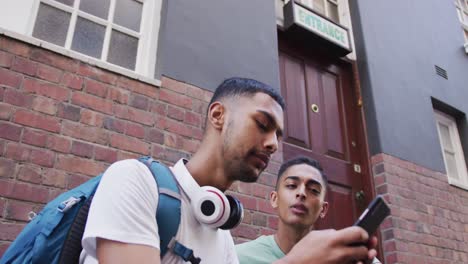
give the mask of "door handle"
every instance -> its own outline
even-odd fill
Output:
[[[359,202],[360,202],[364,201],[365,195],[364,191],[362,190],[361,190],[355,193],[355,199]]]

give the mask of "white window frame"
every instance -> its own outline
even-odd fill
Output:
[[[338,20],[340,21],[335,21],[336,23],[340,23],[341,19],[340,12],[340,8],[339,0],[321,0],[325,9],[325,14],[323,14],[323,15],[331,20],[329,12],[329,5],[333,4],[336,5],[338,12]],[[314,5],[314,0],[300,0],[300,2],[306,6],[311,8],[315,10]]]
[[[464,44],[465,52],[468,53],[468,0],[455,0],[455,5],[457,10],[457,14],[463,29],[465,43]]]
[[[0,27],[0,33],[7,35],[56,52],[127,76],[158,86],[162,83],[154,77],[157,58],[157,50],[161,16],[162,0],[134,0],[143,3],[140,28],[140,33],[131,30],[109,22],[112,21],[116,0],[110,0],[110,4],[109,21],[103,19],[81,11],[78,9],[80,0],[75,0],[74,7],[69,6],[53,0],[31,0],[31,2],[25,1],[21,1],[24,8],[26,2],[30,11],[28,22],[25,27],[18,28],[14,28],[14,25],[3,25],[3,29]],[[50,6],[63,10],[71,14],[70,22],[65,45],[61,46],[33,37],[32,34],[40,4],[42,2]],[[78,14],[82,17],[106,27],[106,32],[103,45],[103,50],[101,58],[95,58],[70,49]],[[113,28],[121,32],[138,38],[138,48],[136,57],[135,70],[131,70],[106,61],[108,53],[110,37],[110,32]],[[8,5],[16,5],[9,1]],[[9,28],[13,29],[10,32]]]
[[[434,110],[435,117],[436,121],[436,125],[443,157],[449,184],[468,190],[468,174],[464,155],[459,135],[456,121],[453,117],[446,114],[437,110]],[[453,152],[455,157],[455,161],[457,165],[457,170],[458,174],[456,178],[452,175],[449,174],[445,153],[445,147],[443,146],[443,142],[442,137],[439,126],[439,123],[448,127],[449,131],[450,140],[453,147]]]

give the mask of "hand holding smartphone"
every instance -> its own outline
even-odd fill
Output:
[[[390,209],[386,203],[381,195],[378,195],[369,205],[354,224],[354,226],[359,226],[366,230],[369,236],[373,235],[379,226],[383,221],[390,213]]]

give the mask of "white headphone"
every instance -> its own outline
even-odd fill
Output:
[[[180,179],[181,176],[174,173],[178,183],[181,188],[188,197],[194,214],[197,220],[202,223],[213,228],[231,229],[240,224],[243,218],[243,207],[239,200],[230,195],[226,195],[215,187],[207,186],[200,187],[191,176],[190,179]]]

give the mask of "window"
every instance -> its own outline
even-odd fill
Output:
[[[309,7],[333,21],[337,23],[339,23],[340,22],[338,9],[338,0],[300,0],[299,2],[308,7]]]
[[[159,31],[161,0],[16,0],[8,3],[5,9],[0,15],[6,15],[8,9],[19,11],[15,15],[21,18],[23,14],[29,16],[29,23],[23,27],[14,25],[15,20],[0,19],[0,27],[26,35],[45,43],[51,43],[64,49],[84,55],[86,59],[98,61],[102,65],[110,65],[114,68],[128,70],[150,78],[154,76],[156,61],[157,39]]]
[[[456,121],[453,117],[441,112],[434,110],[438,133],[445,165],[449,181],[449,183],[463,188],[468,189],[468,176],[467,169],[456,122]]]
[[[463,28],[465,44],[464,43],[465,50],[468,54],[468,0],[455,0],[455,4],[457,11],[458,16]]]

